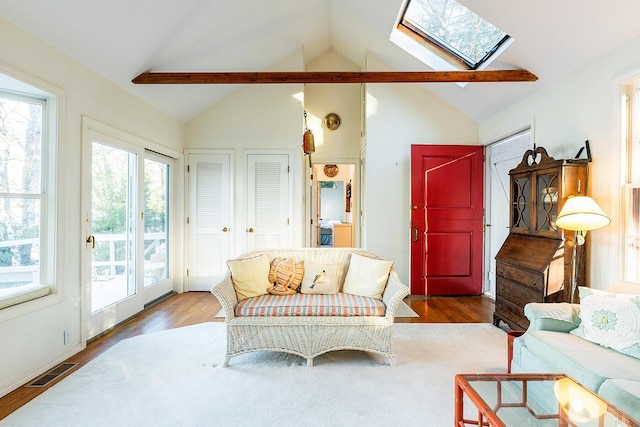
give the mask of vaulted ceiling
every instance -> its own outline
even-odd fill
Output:
[[[0,0],[0,16],[38,37],[99,74],[180,121],[187,122],[235,90],[235,85],[192,86],[186,85],[134,85],[130,80],[143,71],[268,71],[294,53],[303,50],[306,63],[332,49],[360,68],[368,51],[397,71],[426,71],[430,69],[388,40],[403,0],[249,0],[230,2],[199,0]],[[473,83],[461,88],[453,82],[421,85],[476,121],[482,121],[545,85],[555,82],[625,42],[640,35],[640,0],[618,0],[610,2],[599,0],[540,0],[533,2],[506,0],[458,0],[463,4],[511,35],[516,40],[489,69],[528,69],[540,78],[536,83]]]

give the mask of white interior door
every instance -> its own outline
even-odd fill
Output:
[[[289,154],[247,154],[246,229],[245,250],[286,247],[292,244],[291,222],[292,210],[291,200],[290,163]]]
[[[188,167],[188,291],[207,291],[224,276],[226,269],[226,261],[231,257],[233,240],[232,235],[233,230],[232,215],[233,211],[232,172],[232,153],[227,152],[212,154],[189,154],[187,159]]]
[[[486,164],[489,169],[487,176],[486,206],[488,206],[486,213],[486,229],[485,252],[486,256],[485,263],[487,274],[487,287],[486,292],[495,297],[496,293],[495,283],[496,271],[495,257],[509,233],[509,215],[510,209],[509,204],[510,186],[509,171],[518,165],[527,149],[532,148],[531,130],[527,130],[497,142],[487,147],[486,153]]]

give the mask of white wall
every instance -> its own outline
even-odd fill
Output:
[[[85,115],[179,152],[182,148],[183,127],[179,123],[134,97],[30,35],[0,18],[0,71],[18,79],[29,80],[32,85],[42,84],[55,88],[63,93],[63,114],[60,120],[58,179],[59,194],[57,217],[58,252],[57,279],[58,294],[4,310],[0,314],[0,395],[4,395],[80,350],[81,324],[80,278],[81,270],[80,256],[84,246],[81,231],[81,116]],[[72,343],[63,345],[63,330],[71,331]]]
[[[364,179],[365,185],[364,218],[366,248],[393,260],[403,283],[410,285],[410,148],[412,144],[478,145],[478,128],[475,122],[426,90],[416,85],[400,84],[367,84],[366,88],[365,173]],[[386,65],[370,53],[367,58],[367,70],[388,71]]]
[[[588,280],[591,287],[602,289],[610,282],[621,278],[621,234],[620,219],[621,187],[624,171],[622,160],[624,153],[620,130],[620,111],[619,84],[632,77],[640,75],[640,38],[636,38],[575,72],[560,83],[549,86],[480,124],[480,139],[484,144],[520,128],[525,123],[533,121],[535,143],[546,148],[551,156],[557,158],[572,158],[585,141],[589,139],[593,158],[590,168],[589,193],[612,219],[612,223],[607,227],[590,233],[591,241],[587,262],[588,268]]]
[[[308,125],[314,135],[316,151],[312,156],[313,163],[336,163],[335,159],[359,159],[360,136],[361,90],[361,84],[306,84],[304,90],[305,108],[308,114]],[[360,71],[358,67],[341,56],[330,50],[326,52],[306,65],[306,71]],[[329,130],[321,123],[328,113],[337,113],[341,119],[341,123],[337,130]]]

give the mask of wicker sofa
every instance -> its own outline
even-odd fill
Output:
[[[392,346],[392,328],[395,312],[400,302],[409,292],[408,287],[402,283],[392,266],[381,300],[384,310],[382,315],[267,315],[236,315],[238,299],[229,269],[222,281],[212,287],[211,291],[219,300],[224,310],[227,333],[227,349],[224,366],[228,366],[231,356],[258,351],[274,351],[291,353],[306,358],[308,366],[313,366],[313,358],[327,352],[344,349],[359,350],[376,353],[387,357],[390,365],[394,365]],[[269,259],[293,257],[304,262],[331,263],[337,265],[337,280],[342,283],[346,277],[352,253],[376,259],[382,259],[377,255],[362,249],[350,248],[301,248],[299,249],[278,249],[248,252],[240,258],[255,257],[262,254],[267,254]],[[309,304],[314,304],[318,296],[308,295]]]

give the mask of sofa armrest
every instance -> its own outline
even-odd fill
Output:
[[[524,313],[526,317],[530,320],[530,324],[527,330],[544,330],[560,332],[568,332],[579,326],[580,322],[579,314],[580,308],[580,304],[560,303],[529,303],[525,305]]]
[[[225,320],[230,320],[236,317],[234,309],[238,302],[237,296],[229,271],[227,271],[225,277],[211,288],[211,293],[214,294],[221,304],[224,310],[225,316]]]
[[[391,323],[393,323],[396,310],[401,301],[409,294],[409,288],[401,282],[396,272],[393,269],[390,273],[386,287],[382,296],[382,300],[386,306],[385,318]]]

